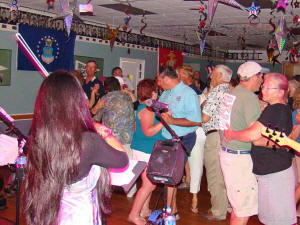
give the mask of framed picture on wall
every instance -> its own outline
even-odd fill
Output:
[[[80,56],[74,55],[74,69],[76,70],[80,70],[84,75],[84,77],[86,77],[85,66],[87,61],[92,60],[96,61],[97,65],[98,65],[98,69],[95,75],[100,79],[103,75],[103,71],[104,59],[102,58],[90,57],[84,56]]]
[[[10,86],[11,80],[11,50],[9,49],[0,49],[0,86]]]

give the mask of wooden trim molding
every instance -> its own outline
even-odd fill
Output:
[[[13,119],[17,120],[26,119],[32,119],[33,118],[33,114],[18,114],[14,115],[10,115]]]

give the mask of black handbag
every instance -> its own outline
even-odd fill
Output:
[[[181,143],[170,140],[166,140],[164,141],[156,141],[153,148],[152,153],[149,160],[147,170],[147,174],[150,180],[155,183],[160,183],[172,185],[176,185],[180,182],[183,175],[184,167],[184,154],[183,149]]]

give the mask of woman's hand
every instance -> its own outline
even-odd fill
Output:
[[[133,92],[133,91],[125,89],[121,90],[121,92],[127,94],[131,97],[132,101],[133,102],[137,101],[137,99]]]
[[[127,151],[125,149],[119,140],[113,135],[111,130],[109,128],[102,124],[95,122],[94,125],[96,129],[98,134],[111,146],[117,150],[125,152]]]

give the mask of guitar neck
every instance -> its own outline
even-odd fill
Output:
[[[286,138],[287,144],[287,146],[291,148],[300,153],[300,143],[297,142],[289,138]]]

